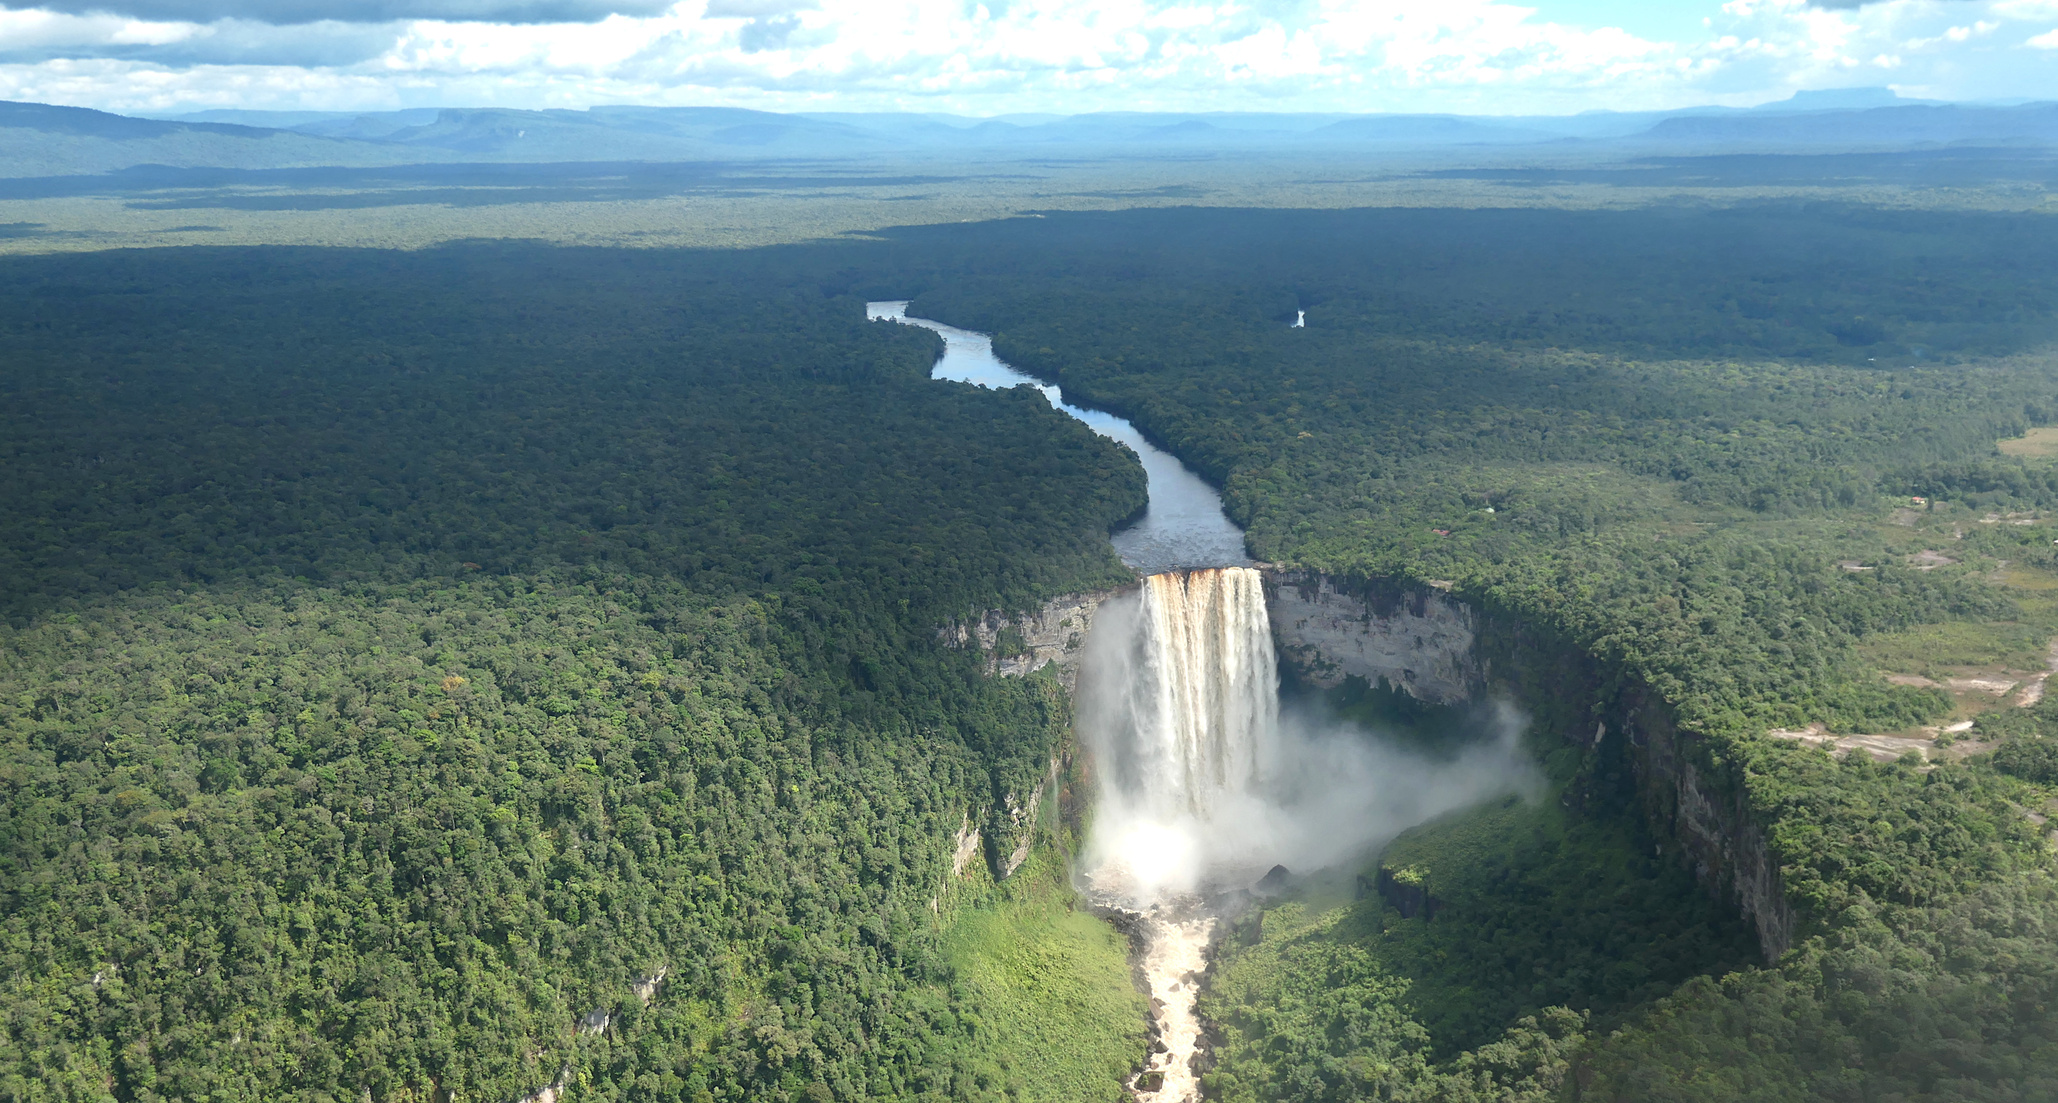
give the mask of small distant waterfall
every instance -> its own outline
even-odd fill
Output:
[[[1110,733],[1128,753],[1121,774],[1136,807],[1167,818],[1185,815],[1205,820],[1220,797],[1246,792],[1263,777],[1278,724],[1278,684],[1274,650],[1259,572],[1246,568],[1216,568],[1153,575],[1144,580],[1138,617],[1131,637],[1133,674],[1122,707],[1114,714],[1128,731]]]

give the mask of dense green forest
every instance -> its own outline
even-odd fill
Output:
[[[2058,697],[2021,709],[1952,685],[1962,667],[2033,672],[2058,628],[2058,464],[1994,442],[2058,420],[2058,225],[2033,217],[1772,204],[1626,211],[1156,211],[1026,218],[743,253],[470,244],[409,253],[261,248],[88,254],[0,262],[0,961],[0,1099],[513,1099],[555,1083],[568,1099],[1111,1098],[1147,1040],[1118,939],[1071,904],[1063,851],[1078,821],[1011,817],[1065,741],[1070,703],[1052,678],[1000,679],[935,637],[949,619],[1128,578],[1104,536],[1144,501],[1138,464],[1034,395],[928,382],[932,335],[863,321],[864,299],[916,296],[914,313],[994,333],[1002,357],[1134,422],[1217,483],[1260,558],[1398,586],[1434,584],[1590,664],[1602,693],[1647,694],[1679,728],[1697,770],[1761,826],[1800,930],[1776,962],[1639,808],[1629,744],[1540,715],[1529,737],[1551,780],[1542,798],[1426,824],[1362,870],[1309,879],[1229,931],[1202,1004],[1218,1030],[1210,1093],[1231,1100],[2042,1100],[2058,1089],[2058,893],[2044,820],[2058,777]],[[992,855],[1039,830],[1047,847],[1012,879],[952,867],[953,838],[973,826]],[[1896,762],[1766,735],[1807,726],[1922,745]]]
[[[205,251],[9,262],[0,272],[6,456],[1,490],[0,767],[0,1099],[512,1099],[556,1082],[568,1098],[675,1099],[1084,1097],[1141,1054],[1142,1011],[1118,949],[1072,954],[1078,976],[1055,1004],[979,981],[1003,966],[991,941],[953,933],[956,915],[1014,924],[1031,946],[1093,946],[1090,934],[1044,918],[1070,891],[1046,877],[1002,897],[952,873],[952,837],[969,822],[1004,854],[1024,826],[1005,813],[1042,778],[1068,727],[1068,705],[1054,681],[989,679],[977,656],[940,649],[932,632],[946,617],[1127,577],[1104,534],[1143,501],[1135,459],[1032,397],[927,381],[934,336],[865,322],[861,299],[721,256],[479,247],[420,254]],[[1066,1046],[997,1045],[996,1030],[1081,1008]]]
[[[2032,1070],[2058,1066],[2058,1012],[2048,1011],[2049,954],[2016,949],[2056,920],[2042,814],[2052,776],[2042,710],[1984,713],[1976,733],[1993,753],[1884,764],[1764,735],[1771,728],[1905,734],[1987,706],[1922,677],[1881,678],[1883,655],[1934,663],[1949,649],[2020,632],[2037,665],[2054,629],[2046,598],[2055,471],[2047,459],[1997,452],[1995,442],[2057,419],[2058,367],[2044,350],[2058,333],[2057,224],[2046,218],[1768,204],[1631,211],[1147,212],[904,233],[937,259],[913,310],[994,334],[999,354],[1088,403],[1122,412],[1218,482],[1258,557],[1352,577],[1440,587],[1593,659],[1606,692],[1652,693],[1685,734],[1697,770],[1743,802],[1764,832],[1800,924],[1801,945],[1786,962],[1683,988],[1650,1016],[1587,1038],[1571,1079],[1545,1068],[1570,1026],[1516,1026],[1498,1051],[1538,1057],[1529,1091],[1595,1098],[1915,1099],[2041,1099],[2051,1090]],[[1422,1060],[1497,1021],[1559,1000],[1612,1017],[1633,997],[1637,955],[1621,958],[1617,984],[1565,985],[1550,930],[1636,917],[1517,887],[1551,860],[1516,833],[1493,848],[1455,849],[1434,875],[1455,885],[1500,883],[1486,927],[1439,952],[1437,926],[1400,938],[1371,910],[1321,912],[1308,954],[1230,951],[1217,1007],[1228,1019],[1255,1014],[1361,953],[1333,1027],[1260,1030],[1249,1048],[1228,1047],[1216,1078],[1228,1095],[1311,1100],[1451,1090],[1431,1074],[1350,1072],[1365,1022]],[[1591,732],[1536,731],[1541,754]],[[1623,753],[1619,734],[1592,750],[1588,771]],[[1562,777],[1567,802],[1586,782]]]

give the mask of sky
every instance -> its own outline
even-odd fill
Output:
[[[424,106],[586,107],[598,104],[714,104],[789,111],[939,111],[970,115],[1117,110],[1391,112],[1542,114],[1766,103],[1802,89],[1888,86],[1908,97],[1960,100],[2058,99],[2058,0],[1530,0],[677,0],[45,0],[44,6],[0,8],[0,97],[150,114],[217,108],[371,111]]]

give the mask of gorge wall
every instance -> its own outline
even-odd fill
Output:
[[[1583,753],[1582,779],[1567,791],[1568,802],[1608,799],[1609,784],[1625,772],[1647,822],[1666,850],[1675,850],[1711,892],[1732,902],[1755,926],[1766,960],[1777,959],[1793,942],[1795,920],[1762,828],[1751,818],[1740,789],[1709,766],[1709,758],[1694,736],[1679,731],[1668,711],[1646,688],[1605,671],[1573,644],[1523,624],[1486,615],[1441,589],[1272,568],[1265,571],[1267,603],[1283,664],[1291,675],[1314,687],[1334,687],[1353,675],[1375,685],[1382,679],[1423,701],[1451,706],[1490,695],[1511,697],[1533,719],[1533,736],[1573,744]]]
[[[938,630],[938,637],[946,646],[966,650],[976,649],[987,654],[990,672],[1002,676],[1025,676],[1047,665],[1056,664],[1058,677],[1069,692],[1077,689],[1077,668],[1084,640],[1100,607],[1129,588],[1066,594],[1053,598],[1035,610],[1014,615],[991,609],[973,620],[952,622]]]
[[[1331,689],[1353,675],[1375,685],[1382,678],[1420,700],[1453,705],[1472,698],[1481,686],[1484,674],[1475,651],[1477,633],[1473,609],[1438,590],[1386,590],[1366,584],[1349,585],[1315,572],[1272,570],[1266,572],[1266,600],[1283,663],[1305,684]]]
[[[1647,822],[1669,852],[1675,849],[1709,891],[1729,900],[1754,924],[1767,960],[1778,958],[1793,942],[1795,919],[1763,831],[1751,817],[1740,789],[1712,768],[1696,737],[1679,731],[1668,711],[1647,688],[1611,675],[1573,644],[1507,618],[1489,616],[1438,587],[1332,577],[1307,570],[1264,569],[1266,605],[1283,667],[1304,684],[1329,689],[1354,676],[1376,685],[1381,679],[1426,702],[1453,706],[1494,694],[1511,698],[1525,710],[1543,737],[1579,746],[1594,777],[1626,769]],[[1062,595],[1025,614],[989,613],[938,630],[946,646],[979,649],[997,676],[1023,676],[1052,664],[1068,691],[1075,690],[1083,643],[1101,606],[1125,589]],[[1011,797],[1002,816],[1016,826],[1031,822],[1061,764],[1054,759],[1052,771],[1033,792]],[[996,876],[1006,876],[1026,857],[1029,832],[1020,831],[989,857]],[[1575,785],[1566,796],[1575,803],[1596,798],[1595,784]]]
[[[938,629],[937,637],[945,646],[984,653],[989,672],[1000,677],[1024,677],[1050,665],[1069,695],[1077,691],[1079,662],[1086,637],[1102,604],[1130,590],[1115,589],[1059,595],[1035,610],[1014,614],[992,609],[970,620],[953,622]],[[990,871],[996,879],[1006,879],[1026,861],[1034,843],[1036,817],[1071,765],[1072,748],[1069,740],[1054,753],[1040,782],[1028,793],[1008,793],[980,831],[969,816],[954,845],[954,874],[962,875],[971,855],[984,851]]]

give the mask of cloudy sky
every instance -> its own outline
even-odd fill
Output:
[[[1766,102],[1802,88],[1890,86],[1909,96],[1956,99],[2058,98],[2058,0],[1530,0],[727,0],[48,0],[41,6],[0,9],[0,97],[154,113],[213,107],[350,110],[427,106],[582,107],[601,103],[724,104],[782,110],[935,110],[977,115],[1135,109],[1200,110],[1433,111],[1504,114]]]

